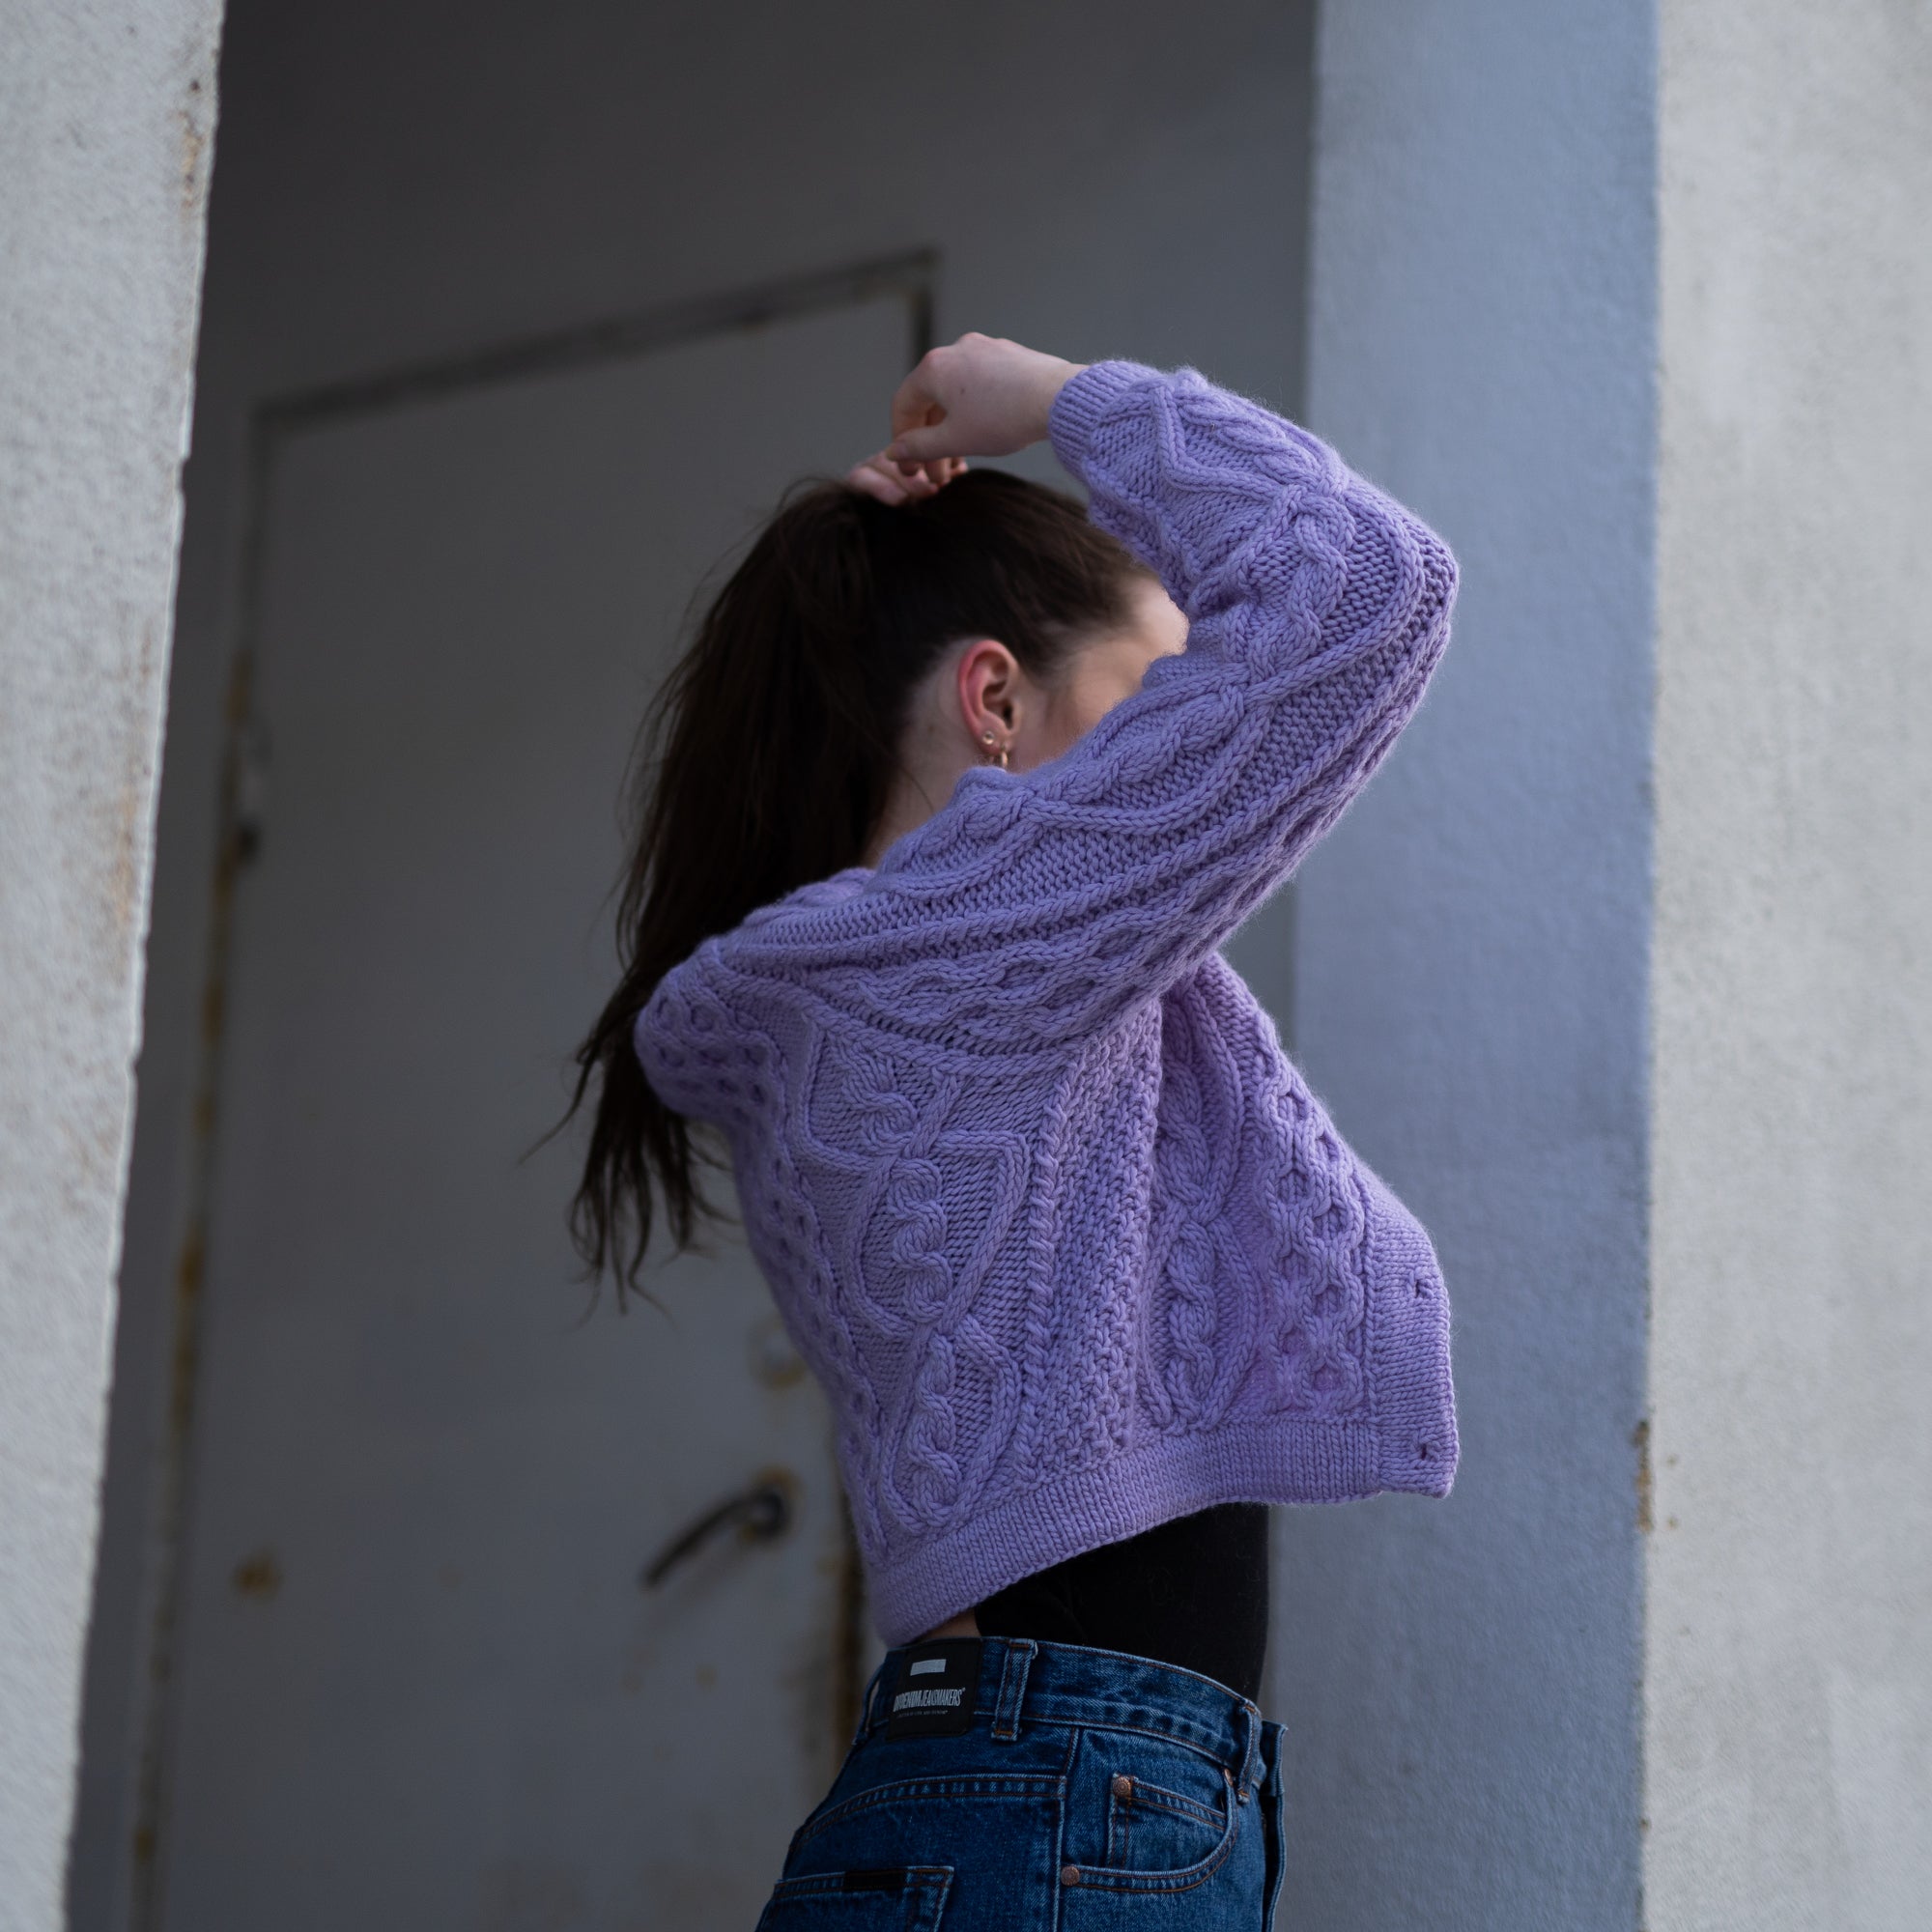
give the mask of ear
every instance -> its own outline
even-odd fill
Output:
[[[1021,668],[1009,647],[995,639],[981,639],[971,641],[960,654],[955,672],[959,714],[966,730],[977,744],[985,728],[993,728],[1003,739],[1010,737],[1016,725],[1021,693]]]

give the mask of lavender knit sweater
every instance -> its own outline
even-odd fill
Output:
[[[1303,430],[1201,378],[1113,360],[1077,373],[1052,407],[1052,445],[1091,491],[1093,519],[1146,559],[1190,620],[1188,641],[1062,757],[1027,773],[969,770],[944,809],[882,855],[761,908],[667,974],[636,1024],[641,1065],[666,1103],[726,1131],[748,1236],[794,1341],[827,1390],[879,1634],[903,1642],[1037,1568],[1219,1501],[1340,1501],[1388,1490],[1445,1494],[1458,1458],[1442,1278],[1425,1232],[1347,1145],[1281,1048],[1275,1027],[1217,949],[1334,821],[1412,714],[1446,639],[1457,571],[1443,542]]]

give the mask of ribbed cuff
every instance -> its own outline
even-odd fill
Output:
[[[1049,410],[1049,440],[1057,457],[1069,472],[1085,481],[1084,464],[1091,433],[1124,393],[1144,383],[1162,380],[1162,371],[1132,361],[1113,358],[1085,366],[1063,385]]]

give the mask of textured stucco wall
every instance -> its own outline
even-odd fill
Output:
[[[1662,11],[1662,265],[1652,1397],[1657,1526],[1648,1541],[1646,1916],[1655,1932],[1708,1926],[1905,1932],[1932,1917],[1932,8],[1861,0],[1832,6],[1667,0]]]
[[[1417,1210],[1437,1241],[1451,1293],[1463,1465],[1446,1504],[1392,1499],[1330,1514],[1287,1513],[1278,1529],[1277,1700],[1293,1735],[1293,1850],[1282,1919],[1304,1932],[1373,1926],[1630,1932],[1638,1919],[1638,1426],[1643,1406],[1646,982],[1654,431],[1654,39],[1647,4],[1540,7],[1492,0],[1350,0],[1321,10],[1307,397],[1312,425],[1446,532],[1463,569],[1456,636],[1426,704],[1387,766],[1301,875],[1294,1037],[1301,1061],[1346,1135]]]
[[[0,8],[0,1928],[59,1925],[97,1514],[160,734],[213,101],[217,0],[6,0]]]

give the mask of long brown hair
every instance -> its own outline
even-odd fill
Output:
[[[1073,497],[995,469],[968,470],[931,497],[892,507],[840,482],[813,480],[792,490],[715,597],[649,709],[638,743],[628,855],[616,919],[622,977],[575,1058],[579,1070],[567,1121],[597,1088],[588,1151],[570,1215],[571,1235],[590,1275],[636,1287],[652,1229],[654,1179],[676,1248],[692,1246],[696,1216],[720,1217],[698,1186],[698,1165],[723,1162],[648,1086],[632,1045],[632,1025],[663,976],[707,938],[799,886],[859,864],[889,795],[912,691],[950,642],[972,636],[1001,639],[1033,679],[1051,687],[1081,639],[1127,621],[1139,561],[1092,524]]]

